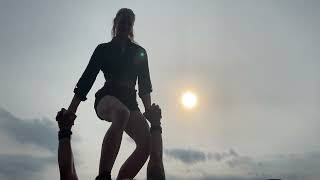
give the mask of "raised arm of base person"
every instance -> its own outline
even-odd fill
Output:
[[[71,129],[74,123],[74,121],[76,117],[76,115],[70,111],[65,110],[67,109],[62,108],[57,114],[56,119],[57,122],[59,127],[58,137],[59,141],[58,154],[58,159],[60,175],[60,180],[78,180],[77,174],[76,171],[74,164],[74,160],[73,155],[71,144],[71,136],[72,134]]]
[[[153,103],[148,111],[144,114],[146,118],[147,118],[151,125],[150,131],[151,135],[151,148],[150,157],[147,168],[147,180],[165,180],[165,175],[162,156],[163,156],[163,151],[162,132],[161,121],[160,121],[162,117],[161,112],[160,106]]]

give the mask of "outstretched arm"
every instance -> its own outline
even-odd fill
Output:
[[[161,132],[157,130],[158,131],[151,132],[151,136],[152,142],[151,141],[152,146],[150,155],[150,159],[148,163],[147,172],[147,180],[165,180],[165,175],[162,157],[163,151],[162,143],[162,139]]]
[[[165,180],[165,175],[162,157],[163,155],[163,151],[162,134],[161,136],[162,131],[160,119],[161,119],[161,110],[159,106],[158,105],[152,104],[152,105],[149,110],[145,113],[146,118],[148,119],[151,125],[150,131],[151,133],[151,148],[150,157],[147,168],[147,180]]]
[[[76,94],[75,94],[69,106],[68,111],[69,111],[75,114],[79,105],[81,101]]]
[[[86,97],[93,85],[100,70],[101,66],[100,60],[101,62],[102,57],[101,56],[102,46],[101,44],[96,47],[96,48],[93,53],[87,66],[77,83],[75,89],[74,87],[74,92],[75,94],[72,100],[68,109],[68,111],[70,111],[74,113],[75,114],[78,107],[81,101],[86,101],[88,97]]]
[[[74,113],[73,115],[70,111],[68,111],[63,108],[58,113],[56,117],[56,121],[58,122],[59,128],[59,136],[58,159],[60,174],[60,179],[63,180],[78,180],[74,164],[73,154],[71,144],[71,128],[76,117]]]
[[[148,59],[146,51],[145,51],[141,53],[140,53],[138,58],[140,58],[139,62],[140,61],[141,62],[138,75],[138,80],[139,96],[141,99],[144,105],[146,112],[151,106],[151,97],[150,93],[153,91],[151,82],[150,77],[149,67],[148,63]]]

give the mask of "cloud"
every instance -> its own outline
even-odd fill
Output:
[[[180,161],[186,164],[193,164],[198,162],[205,161],[206,159],[206,154],[203,152],[194,150],[176,149],[165,149],[164,151],[165,155],[169,157]]]
[[[320,166],[320,152],[309,152],[307,153],[302,153],[274,155],[270,157],[264,158],[254,158],[247,156],[236,156],[226,161],[230,168],[237,169],[247,170],[249,175],[250,174],[257,177],[263,177],[264,179],[271,178],[277,178],[295,180],[301,180],[299,179],[309,180],[320,179],[320,174],[318,170]]]
[[[199,150],[183,149],[178,148],[174,148],[172,149],[165,149],[164,152],[165,155],[170,158],[173,159],[180,161],[186,164],[193,164],[206,161],[208,160],[212,160],[221,161],[227,158],[234,157],[238,157],[239,155],[232,149],[228,150],[230,151],[219,153],[213,153],[211,152],[207,153]]]
[[[57,148],[57,125],[53,121],[36,119],[29,119],[31,120],[21,119],[16,117],[12,114],[4,109],[0,108],[0,130],[5,133],[13,140],[19,143],[24,144],[31,144],[48,150],[52,152],[56,152]]]
[[[260,157],[244,156],[232,149],[228,151],[219,153],[206,152],[198,150],[182,149],[177,148],[173,149],[166,149],[164,153],[166,157],[179,161],[183,163],[190,168],[190,172],[197,172],[198,175],[200,171],[196,167],[188,166],[196,163],[205,162],[211,163],[218,162],[217,167],[224,166],[229,167],[230,171],[231,172],[241,172],[249,176],[247,177],[243,176],[232,176],[232,173],[230,175],[222,176],[218,174],[211,174],[211,172],[217,172],[213,169],[202,169],[201,177],[193,178],[198,180],[202,179],[229,180],[239,180],[250,179],[254,180],[256,179],[263,180],[273,178],[277,178],[295,180],[301,180],[299,179],[309,180],[320,179],[320,174],[319,170],[320,164],[320,152],[295,153],[288,154],[272,155]],[[189,179],[184,177],[173,176],[168,179]],[[192,177],[188,178],[191,180]]]
[[[12,155],[0,154],[0,175],[8,179],[20,179],[29,180],[34,179],[35,175],[40,172],[44,170],[47,166],[56,162],[56,158],[52,157],[41,157],[41,158],[33,156],[27,155]]]
[[[8,144],[14,143],[19,148],[24,149],[24,148],[28,149],[29,145],[31,145],[37,148],[46,150],[48,153],[44,154],[46,155],[33,151],[25,151],[27,152],[21,151],[23,153],[8,152],[0,154],[0,178],[9,180],[14,179],[23,179],[25,180],[38,179],[37,176],[42,174],[48,166],[58,166],[57,164],[58,136],[57,138],[58,127],[55,123],[55,120],[51,120],[45,119],[42,120],[38,119],[21,119],[15,116],[11,113],[1,108],[0,109],[0,130],[1,134],[9,138],[5,142],[1,142],[2,146]],[[73,155],[77,156],[77,152]],[[10,151],[10,146],[8,148]]]
[[[237,157],[239,156],[238,153],[237,153],[232,149],[228,150],[230,151],[219,153],[207,153],[207,159],[210,160],[212,159],[218,161],[224,160],[224,159],[232,157]]]

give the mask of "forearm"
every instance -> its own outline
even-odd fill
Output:
[[[163,146],[161,132],[159,131],[155,131],[151,133],[151,145],[150,160],[157,163],[161,161],[162,163],[163,150]]]
[[[75,114],[79,105],[81,101],[76,95],[77,94],[75,94],[68,108],[68,110],[74,113]]]
[[[148,163],[147,172],[147,180],[163,180],[165,179],[165,175],[162,157],[163,155],[163,145],[162,140],[161,131],[157,130],[152,132],[151,133],[151,146],[150,159]]]
[[[63,139],[59,140],[58,154],[58,160],[60,173],[61,177],[64,177],[72,175],[74,173],[75,173],[73,169],[74,166],[72,149],[71,147],[71,143],[69,138],[61,138]]]
[[[140,97],[144,105],[145,109],[149,109],[151,106],[151,97],[150,93],[146,93],[148,94],[144,94],[144,95]]]
[[[77,116],[73,114],[66,110],[66,109],[63,108],[57,113],[56,120],[58,123],[59,128],[58,137],[59,142],[58,149],[58,160],[60,175],[60,180],[76,180],[78,179],[75,171],[73,155],[71,144],[71,138],[70,140],[72,133],[71,128],[73,124],[76,117]]]

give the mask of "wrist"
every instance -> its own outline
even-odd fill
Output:
[[[74,115],[76,113],[77,109],[77,107],[73,106],[69,106],[68,111],[73,113]]]
[[[154,125],[154,127],[159,126],[161,126],[161,122],[159,121],[153,121],[150,123],[152,128]]]
[[[162,129],[161,125],[155,125],[157,126],[153,125],[152,125],[150,129],[150,133],[152,133],[157,132],[162,133]]]
[[[143,106],[145,107],[145,112],[149,111],[151,107],[151,105],[148,106],[148,105]]]
[[[60,129],[58,133],[58,138],[59,140],[67,138],[67,139],[71,139],[70,138],[72,134],[72,133],[71,129],[65,128],[67,129]]]

